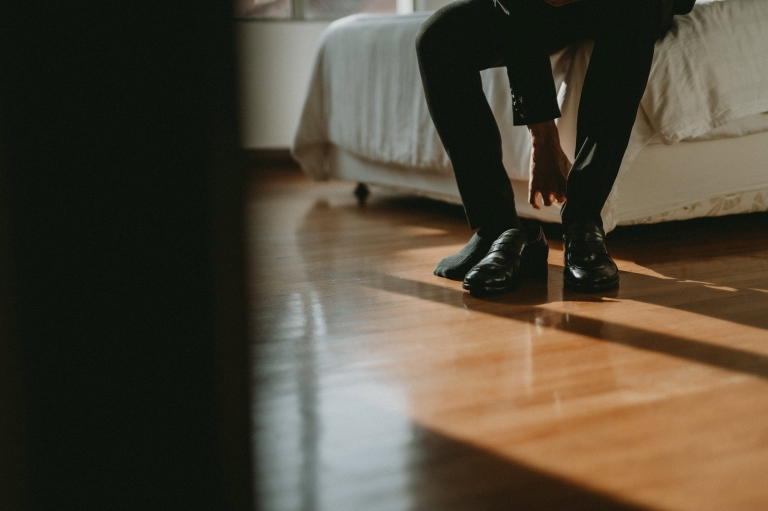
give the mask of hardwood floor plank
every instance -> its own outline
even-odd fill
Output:
[[[515,293],[487,299],[472,298],[458,283],[432,276],[433,264],[462,246],[470,236],[460,208],[375,190],[364,207],[358,205],[349,183],[314,183],[290,168],[257,173],[249,190],[249,233],[254,351],[254,428],[260,508],[265,509],[347,510],[634,509],[720,510],[768,508],[768,295],[768,214],[617,229],[607,240],[623,274],[618,291],[592,295],[573,293],[562,288],[562,245],[558,226],[545,227],[551,242],[548,278],[525,282]]]

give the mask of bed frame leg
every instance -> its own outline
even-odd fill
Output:
[[[359,205],[363,205],[370,194],[368,186],[364,183],[358,183],[354,191],[354,195],[357,197]]]

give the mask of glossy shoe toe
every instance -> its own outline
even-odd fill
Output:
[[[546,263],[548,252],[548,245],[539,226],[538,231],[527,229],[511,229],[503,233],[494,243],[486,256],[468,272],[463,283],[463,288],[469,291],[474,295],[484,295],[505,293],[518,287],[522,278],[527,275],[541,275],[542,269],[546,275]]]
[[[576,254],[571,254],[565,267],[564,280],[570,287],[585,291],[609,289],[617,284],[619,280],[618,268],[615,263],[608,254],[599,254],[591,253],[584,256]]]
[[[518,286],[521,278],[520,265],[520,258],[500,258],[497,254],[492,257],[490,257],[475,266],[466,276],[462,287],[474,294],[493,294],[506,292],[512,290]]]
[[[615,287],[619,281],[618,267],[608,253],[604,243],[604,231],[596,223],[587,222],[579,228],[571,229],[564,239],[564,263],[564,284],[568,287],[578,291],[589,292],[606,290]]]

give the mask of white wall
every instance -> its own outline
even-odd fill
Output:
[[[317,44],[320,35],[330,22],[294,21],[240,21],[235,25],[238,42],[240,86],[241,140],[243,148],[284,149],[290,146],[298,120],[314,59]]]

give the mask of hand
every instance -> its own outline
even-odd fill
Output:
[[[576,2],[581,0],[544,0],[546,3],[555,7],[559,7],[572,3]]]
[[[555,202],[561,203],[565,201],[566,183],[571,164],[561,148],[557,129],[553,121],[530,126],[533,143],[532,161],[530,171],[529,194],[529,202],[534,209],[540,209],[537,199],[540,194],[545,207]]]

